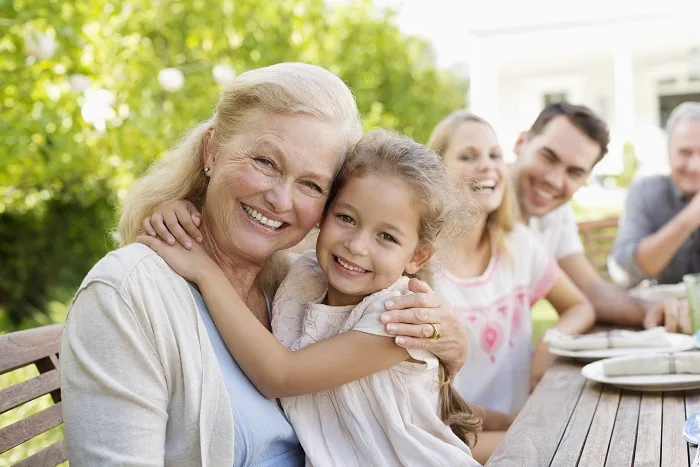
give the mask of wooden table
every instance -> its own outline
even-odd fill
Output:
[[[547,372],[507,433],[504,441],[493,454],[486,465],[495,467],[508,466],[561,466],[565,467],[578,466],[586,467],[607,466],[689,466],[697,449],[688,445],[682,437],[683,423],[690,414],[700,409],[700,391],[654,393],[622,390],[589,381],[580,375],[581,364],[559,359]]]

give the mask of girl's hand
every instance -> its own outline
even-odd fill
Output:
[[[153,238],[157,236],[170,245],[174,244],[176,240],[188,250],[193,246],[193,237],[197,243],[201,243],[203,238],[201,233],[198,228],[201,223],[201,214],[194,205],[194,204],[187,200],[175,200],[177,201],[168,202],[158,206],[151,215],[143,220],[144,231]]]
[[[431,352],[439,358],[447,370],[450,377],[454,376],[462,366],[466,358],[468,342],[466,331],[454,314],[451,306],[444,300],[433,293],[431,288],[424,282],[413,279],[409,282],[409,290],[415,293],[388,300],[385,305],[388,311],[381,316],[382,322],[386,324],[387,333],[398,336],[394,340],[399,347],[417,349],[425,349]],[[438,340],[433,338],[435,330],[433,324],[441,336]]]
[[[165,260],[168,265],[180,275],[187,280],[199,285],[211,274],[220,271],[218,265],[210,258],[202,245],[198,244],[193,244],[189,250],[178,243],[171,245],[165,244],[161,239],[145,235],[137,236],[137,242],[144,244],[152,249]]]

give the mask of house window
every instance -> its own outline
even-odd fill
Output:
[[[543,106],[547,106],[551,104],[567,101],[567,94],[564,92],[556,92],[552,93],[544,93],[542,97],[543,99]]]
[[[684,94],[662,95],[658,96],[659,104],[659,113],[660,119],[659,123],[662,128],[665,128],[668,119],[673,109],[682,103],[688,101],[700,101],[700,93],[686,93]]]

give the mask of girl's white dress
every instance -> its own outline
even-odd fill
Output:
[[[423,363],[403,362],[391,368],[331,390],[281,400],[282,406],[294,428],[307,457],[306,466],[478,466],[469,449],[439,418],[438,407],[439,398],[438,359],[427,351],[411,350],[409,355]],[[272,327],[276,338],[292,351],[350,330],[388,336],[379,318],[384,309],[384,302],[391,297],[408,293],[408,279],[403,277],[389,288],[366,297],[358,306],[334,307],[323,305],[327,289],[327,281],[316,260],[315,252],[309,251],[297,260],[278,290],[272,306]]]

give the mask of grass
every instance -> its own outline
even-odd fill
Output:
[[[533,307],[531,311],[532,323],[532,342],[534,347],[544,332],[553,324],[557,321],[558,315],[556,311],[548,301],[544,300],[539,300]]]

